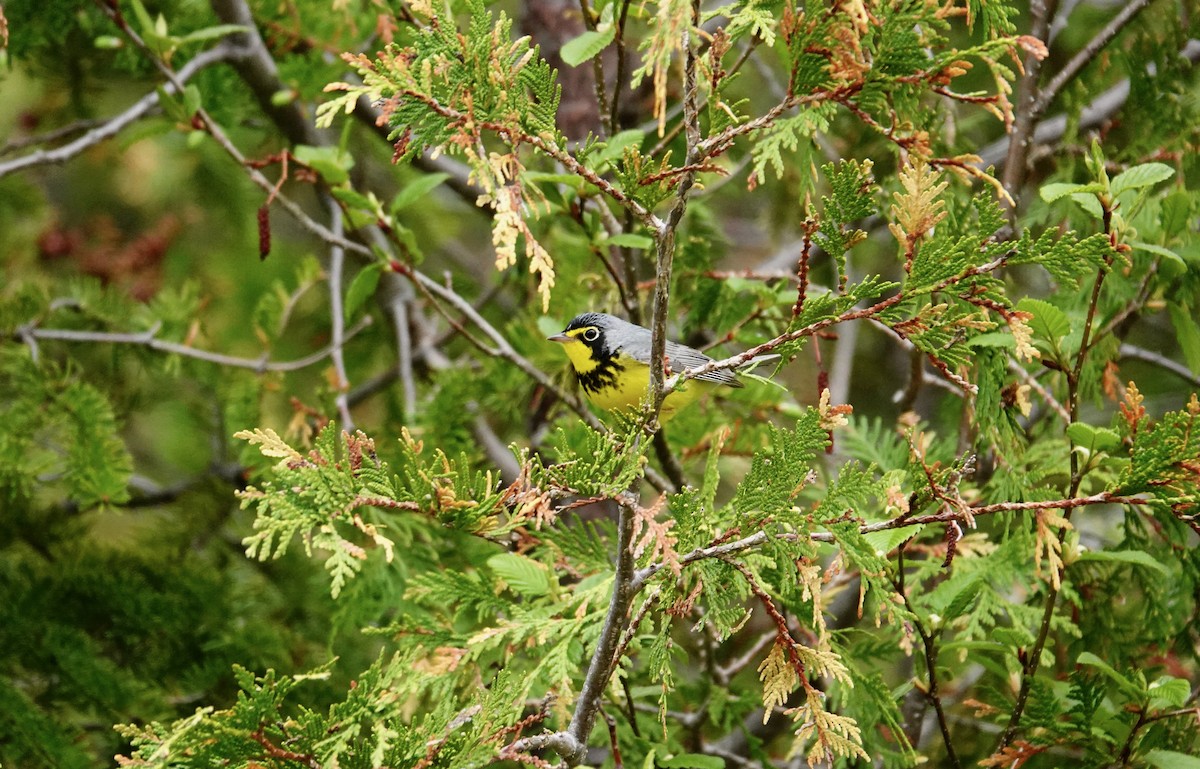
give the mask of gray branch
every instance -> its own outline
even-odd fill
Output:
[[[304,357],[288,361],[271,361],[266,353],[258,358],[245,358],[202,350],[186,345],[159,339],[157,335],[159,325],[140,333],[121,333],[39,328],[34,323],[19,326],[12,336],[24,342],[37,354],[37,340],[58,340],[81,343],[118,344],[141,346],[154,350],[178,355],[224,366],[247,369],[260,373],[271,371],[287,372],[302,369],[330,357],[340,347],[336,342]],[[348,330],[341,341],[342,345],[372,323],[368,315]]]
[[[1034,117],[1039,117],[1056,97],[1063,87],[1076,77],[1083,68],[1098,55],[1101,50],[1139,13],[1147,7],[1152,0],[1134,0],[1127,5],[1074,56],[1063,67],[1040,92],[1035,99],[1031,107]]]
[[[1200,387],[1200,377],[1186,366],[1158,353],[1128,344],[1121,344],[1119,348],[1119,354],[1122,359],[1136,359],[1157,366],[1174,374],[1196,387]]]
[[[72,141],[53,149],[40,149],[10,160],[0,163],[0,178],[17,171],[37,166],[65,163],[89,148],[115,136],[130,125],[152,113],[159,105],[160,95],[157,90],[145,95],[123,112],[104,121]],[[165,84],[162,89],[169,95],[175,95],[182,90],[181,86],[203,69],[218,63],[231,61],[238,55],[235,47],[224,41],[211,49],[201,52],[187,62],[176,74],[176,79]]]

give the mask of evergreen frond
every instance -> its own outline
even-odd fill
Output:
[[[816,456],[829,443],[829,435],[821,425],[818,410],[809,408],[791,429],[770,428],[767,447],[755,454],[749,471],[739,484],[729,508],[742,519],[765,518],[787,511],[793,506],[795,497],[807,481],[811,463]]]

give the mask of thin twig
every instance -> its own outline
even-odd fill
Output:
[[[108,121],[101,119],[81,119],[48,131],[9,141],[0,147],[0,156],[11,154],[27,147],[52,144],[66,137],[75,135],[103,125]]]
[[[772,630],[762,634],[756,642],[741,655],[731,660],[726,665],[718,665],[715,672],[715,678],[721,685],[726,685],[745,668],[754,663],[765,650],[776,641],[776,633]]]
[[[318,351],[304,357],[288,361],[271,361],[266,353],[258,358],[245,358],[201,350],[187,345],[157,339],[158,325],[142,333],[119,333],[39,328],[33,324],[26,324],[19,327],[11,336],[22,341],[51,339],[74,342],[135,345],[229,367],[249,369],[259,373],[271,371],[285,372],[298,370],[315,364],[331,356],[336,347],[332,343]],[[345,332],[343,343],[371,324],[371,318],[367,316]]]
[[[652,325],[649,382],[650,392],[648,424],[655,423],[664,398],[664,380],[669,366],[665,357],[670,287],[677,231],[687,207],[688,196],[695,182],[696,167],[702,157],[700,147],[701,140],[697,99],[698,87],[696,55],[692,41],[692,29],[699,25],[699,0],[693,0],[691,20],[682,33],[681,46],[684,52],[684,119],[687,148],[684,165],[687,169],[679,178],[674,204],[666,218],[654,233],[656,249],[656,281],[651,313]]]
[[[1024,73],[1018,81],[1014,103],[1016,113],[1011,132],[1006,161],[1001,182],[1012,201],[1019,201],[1021,188],[1026,174],[1026,161],[1038,116],[1032,109],[1038,90],[1038,83],[1041,70],[1041,59],[1030,51],[1023,60]],[[1031,27],[1029,34],[1039,40],[1044,40],[1047,36],[1054,0],[1030,0]],[[1016,203],[1009,207],[1010,215],[1015,217]]]
[[[397,374],[401,382],[404,414],[406,419],[411,419],[416,409],[416,390],[413,372],[413,351],[408,312],[409,310],[408,291],[398,291],[389,304],[392,316],[397,348]]]
[[[344,248],[334,243],[330,249],[329,279],[331,334],[331,358],[336,378],[335,388],[336,392],[335,405],[339,413],[342,430],[351,434],[354,430],[354,424],[348,404],[349,379],[347,375],[343,354],[345,323],[342,294],[342,286],[345,255]],[[344,219],[341,207],[331,196],[323,195],[330,213],[331,231],[341,239],[344,235]]]
[[[923,693],[926,699],[934,708],[936,716],[951,765],[959,769],[962,765],[956,753],[941,699],[937,674],[937,661],[938,657],[937,638],[931,631],[926,630],[917,613],[910,603],[901,583],[895,581],[893,585],[904,604],[911,614],[911,621],[922,641],[928,678],[928,687]]]
[[[36,166],[65,163],[89,148],[115,136],[128,126],[151,113],[159,104],[161,94],[156,90],[144,96],[123,112],[103,121],[76,139],[61,146],[48,150],[41,149],[0,163],[0,178],[17,171]],[[182,86],[199,72],[215,64],[233,60],[237,54],[233,46],[223,41],[212,48],[199,53],[182,66],[171,81],[162,88],[169,95],[175,95],[183,90]]]
[[[608,100],[605,89],[606,85],[606,79],[604,74],[603,55],[599,54],[592,58],[594,89],[600,120],[600,126],[604,134],[601,138],[615,136],[616,130],[612,121]],[[582,21],[586,29],[593,32],[596,30],[596,20],[587,0],[579,0]]]
[[[671,376],[664,384],[664,392],[669,393],[687,380],[720,370],[740,368],[753,358],[770,352],[786,342],[813,335],[830,326],[853,320],[874,318],[887,309],[913,296],[901,291],[868,307],[848,310],[837,316],[826,318],[786,333],[732,356],[689,369]],[[920,295],[932,294],[974,276],[989,273],[1005,264],[1011,254],[1006,253],[985,264],[970,267],[921,291]]]
[[[1065,425],[1070,425],[1071,417],[1065,407],[1054,398],[1053,394],[1016,360],[1009,359],[1008,368],[1020,377],[1024,383],[1037,392],[1042,399],[1058,416]]]
[[[518,353],[501,333],[485,319],[480,314],[468,301],[455,292],[418,271],[406,269],[402,274],[414,281],[418,286],[447,303],[471,321],[494,345],[494,356],[510,361],[537,383],[551,391],[579,415],[582,420],[595,430],[606,431],[605,427],[599,421],[575,395],[565,391],[543,372]]]
[[[1096,505],[1147,505],[1154,501],[1148,498],[1116,495],[1107,492],[1093,495],[1044,501],[1008,502],[986,504],[980,503],[968,507],[971,515],[977,517],[994,514],[1056,509],[1065,510]],[[720,558],[764,545],[773,535],[761,530],[744,537],[695,549],[678,557],[679,565],[686,565],[703,559]],[[946,523],[962,519],[963,514],[960,510],[945,510],[941,512],[918,516],[903,515],[883,521],[859,524],[861,534],[932,523]],[[664,562],[654,562],[637,571],[634,578],[635,590],[640,590],[646,582],[669,565]],[[832,542],[836,539],[830,532],[812,531],[804,537],[815,542]],[[786,532],[775,536],[779,540],[795,540],[801,535]]]
[[[634,594],[634,558],[632,546],[635,511],[629,502],[620,502],[617,529],[617,563],[609,608],[587,671],[567,733],[576,741],[577,748],[573,754],[563,756],[570,765],[579,765],[586,756],[586,745],[599,711],[601,696],[611,676],[613,659],[620,639],[627,625],[627,617]]]
[[[610,134],[614,135],[620,130],[619,111],[619,105],[622,85],[626,75],[627,59],[624,35],[628,11],[631,0],[620,0],[621,6],[616,24],[613,44],[616,48],[616,70],[613,91],[610,103],[611,112],[609,119]]]
[[[1100,53],[1125,26],[1150,4],[1151,0],[1133,0],[1123,7],[1106,26],[1102,29],[1074,56],[1065,64],[1035,98],[1029,108],[1035,118],[1039,117],[1067,84],[1077,76],[1082,69]]]
[[[1200,387],[1200,376],[1193,372],[1187,367],[1158,353],[1143,348],[1128,344],[1121,344],[1118,351],[1120,358],[1136,359],[1159,367],[1170,372],[1183,379],[1195,387]]]
[[[1041,622],[1033,644],[1025,652],[1020,683],[1014,707],[1000,741],[998,751],[1009,747],[1016,736],[1040,663],[1041,654],[1048,640],[1053,617],[1060,591],[1059,580],[1055,578],[1048,587]],[[1080,405],[1079,389],[1083,368],[1088,354],[1102,287],[1113,261],[1113,252],[1105,256],[1105,264],[1097,273],[1093,286],[1078,351],[1072,368],[1066,372],[1068,396],[1066,405],[1072,425],[1078,421]],[[1080,487],[1087,467],[1079,464],[1079,452],[1075,451],[1075,442],[1068,432],[1070,475],[1067,497],[1073,497]],[[1111,202],[1101,199],[1104,231],[1113,239]],[[1058,534],[1060,546],[1068,530],[1063,525]],[[1068,523],[1073,510],[1068,508],[1064,510],[1064,518]]]

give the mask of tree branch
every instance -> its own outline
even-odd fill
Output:
[[[611,675],[614,655],[626,625],[626,619],[636,591],[634,587],[634,557],[632,549],[633,531],[635,512],[628,500],[619,503],[619,515],[617,527],[617,562],[610,605],[567,732],[576,742],[574,753],[562,755],[570,765],[579,765],[586,756],[586,746],[600,707],[601,697]]]
[[[244,0],[210,0],[210,5],[218,19],[225,23],[243,26],[246,31],[234,34],[231,38],[239,47],[241,55],[232,62],[239,76],[249,88],[260,108],[283,133],[292,144],[319,145],[327,143],[325,137],[315,126],[312,119],[302,111],[297,101],[290,99],[278,104],[273,97],[280,92],[292,90],[280,80],[276,62],[264,43],[252,14]]]
[[[1119,11],[1113,19],[1082,48],[1079,52],[1068,61],[1034,99],[1029,108],[1036,120],[1054,100],[1063,87],[1076,77],[1083,68],[1099,54],[1128,23],[1150,4],[1151,0],[1132,0]]]
[[[836,316],[823,319],[786,333],[725,359],[717,360],[680,372],[668,378],[664,384],[664,393],[669,393],[688,380],[723,369],[734,369],[742,367],[756,357],[771,352],[784,343],[815,334],[829,326],[853,320],[874,318],[885,310],[911,297],[901,291],[869,307],[848,310]],[[1003,266],[1011,255],[1007,253],[985,264],[970,267],[955,275],[945,279],[917,294],[922,296],[934,293],[974,276],[988,273]]]
[[[695,182],[696,168],[702,156],[700,146],[701,140],[697,99],[698,87],[696,56],[692,41],[692,30],[699,25],[699,0],[693,0],[691,20],[682,33],[681,46],[684,52],[684,122],[687,148],[684,164],[685,171],[680,175],[674,204],[666,218],[654,233],[656,248],[656,272],[655,289],[651,311],[651,348],[650,355],[648,424],[655,424],[665,396],[664,381],[669,365],[665,355],[670,287],[677,231],[687,207],[689,193]]]
[[[271,361],[266,353],[257,359],[245,358],[201,350],[182,344],[158,339],[156,335],[161,324],[157,324],[148,331],[139,333],[118,333],[38,328],[34,322],[19,327],[11,336],[31,346],[36,360],[37,354],[36,340],[49,339],[74,342],[135,345],[229,367],[249,369],[259,373],[274,371],[286,372],[302,369],[332,356],[339,347],[333,343],[312,354],[290,361]],[[371,318],[367,316],[345,332],[342,344],[372,323]]]
[[[977,503],[968,507],[970,514],[977,517],[1001,513],[1057,509],[1066,510],[1095,505],[1144,505],[1153,502],[1149,498],[1115,495],[1108,491],[1092,495],[1043,501],[987,503]],[[685,565],[704,559],[724,557],[760,546],[773,536],[762,530],[739,539],[719,542],[705,547],[697,548],[679,557],[679,564]],[[859,524],[861,534],[931,523],[944,523],[961,520],[963,513],[956,510],[945,510],[941,512],[918,516],[903,515],[883,521]],[[633,580],[635,592],[642,589],[649,580],[668,566],[665,562],[654,562],[637,571]],[[835,542],[835,536],[828,532],[812,531],[806,537],[815,542]],[[774,536],[782,540],[794,540],[802,535],[787,532]]]
[[[1010,217],[1014,217],[1020,196],[1020,188],[1025,178],[1028,153],[1034,129],[1037,123],[1037,115],[1032,108],[1038,93],[1038,85],[1042,61],[1031,51],[1026,54],[1023,63],[1024,73],[1017,84],[1015,102],[1016,114],[1010,137],[1006,161],[1002,178],[1002,185],[1008,192],[1012,204],[1008,206]],[[1030,0],[1030,11],[1032,20],[1029,34],[1040,41],[1046,40],[1055,0]]]
[[[938,655],[936,631],[927,631],[913,608],[900,582],[893,582],[893,586],[911,615],[912,615],[913,625],[921,639],[925,653],[924,658],[927,667],[928,687],[923,693],[925,698],[934,708],[936,716],[951,765],[957,769],[961,769],[961,762],[956,753],[941,699],[937,674],[937,661]]]
[[[103,121],[76,139],[61,146],[48,150],[40,149],[10,160],[0,163],[0,178],[17,171],[36,166],[65,163],[89,148],[115,136],[128,126],[151,113],[159,104],[161,94],[156,90],[147,94],[121,113]],[[174,78],[162,87],[169,96],[182,92],[182,85],[201,71],[215,64],[234,60],[237,55],[236,49],[225,40],[212,48],[199,53],[181,67]]]
[[[1195,387],[1200,387],[1200,377],[1186,366],[1155,352],[1129,344],[1121,344],[1119,348],[1119,356],[1123,359],[1134,359],[1149,363],[1172,373],[1184,380]]]
[[[342,352],[345,327],[345,321],[342,294],[343,271],[345,258],[345,249],[340,245],[332,244],[330,250],[328,279],[330,298],[331,344],[331,358],[336,376],[335,391],[335,405],[340,415],[342,431],[353,434],[354,424],[348,404],[349,381]],[[330,211],[331,231],[340,238],[344,237],[343,213],[339,204],[328,194],[321,195]]]

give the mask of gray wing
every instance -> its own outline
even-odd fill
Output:
[[[650,360],[652,333],[648,329],[614,318],[622,325],[621,330],[625,352],[638,360],[645,362]],[[679,373],[685,370],[701,366],[714,360],[707,355],[678,343],[668,340],[665,349],[672,373]],[[736,387],[744,387],[731,370],[723,369],[701,375],[695,379]]]
[[[708,356],[695,350],[674,342],[668,341],[666,345],[666,351],[673,374],[703,365],[714,360]],[[730,369],[723,369],[706,373],[696,377],[697,380],[713,382],[737,388],[744,386]]]

